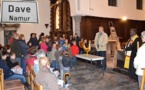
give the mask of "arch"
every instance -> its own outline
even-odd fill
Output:
[[[75,16],[76,12],[76,0],[68,0],[70,5],[70,14],[71,16]]]

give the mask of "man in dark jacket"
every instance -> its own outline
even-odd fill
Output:
[[[80,38],[77,33],[75,33],[74,40],[76,41],[76,45],[79,46]]]
[[[11,51],[15,53],[17,58],[18,56],[19,58],[23,57],[23,51],[20,45],[18,38],[18,34],[15,34],[14,37],[11,47]]]
[[[16,54],[16,58],[20,63],[23,70],[23,74],[26,74],[26,63],[23,57],[24,55],[23,51],[18,39],[18,34],[15,34],[14,37],[14,39],[11,46],[11,51],[15,53]]]

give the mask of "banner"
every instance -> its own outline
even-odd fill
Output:
[[[37,2],[33,1],[26,2],[20,1],[3,1],[2,4],[1,20],[2,23],[38,23],[38,15]]]

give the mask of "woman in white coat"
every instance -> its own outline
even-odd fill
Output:
[[[143,72],[142,68],[145,68],[145,57],[144,59],[145,55],[144,52],[145,54],[145,32],[144,30],[141,34],[141,38],[143,43],[141,47],[138,49],[136,57],[134,59],[134,68],[136,69],[136,73],[138,76],[138,80],[139,88],[140,88],[143,74]]]

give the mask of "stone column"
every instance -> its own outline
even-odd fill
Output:
[[[3,47],[4,45],[4,31],[1,27],[0,29],[0,43]]]
[[[80,25],[82,16],[73,16],[73,36],[76,32],[78,35],[79,37],[80,35]]]

